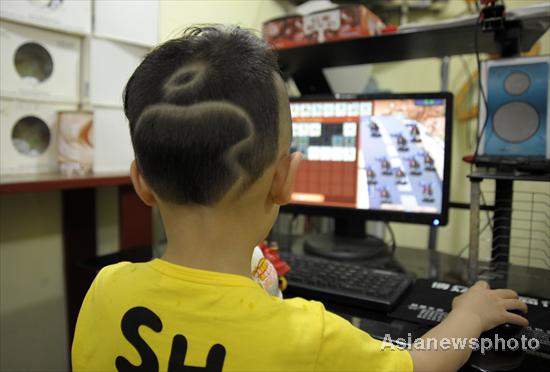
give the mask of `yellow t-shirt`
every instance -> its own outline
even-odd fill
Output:
[[[135,264],[125,262],[103,268],[94,281],[85,298],[78,318],[72,350],[72,362],[74,371],[177,371],[181,370],[236,371],[412,371],[412,361],[408,351],[385,349],[381,351],[381,343],[340,317],[325,310],[321,303],[297,298],[285,300],[270,296],[253,280],[243,276],[192,269],[157,259],[150,262]],[[200,368],[187,369],[183,366]]]

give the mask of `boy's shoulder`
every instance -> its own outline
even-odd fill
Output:
[[[126,261],[125,261],[109,265],[102,268],[97,274],[91,288],[95,288],[96,291],[127,283],[129,281],[139,282],[139,274],[143,274],[143,269],[146,265],[146,263],[134,263]],[[132,275],[130,274],[138,274],[136,275]]]
[[[104,295],[108,292],[118,292],[122,289],[135,290],[137,285],[149,280],[154,276],[162,275],[151,267],[151,262],[135,263],[125,261],[103,267],[96,276],[93,287]],[[324,315],[326,311],[324,305],[320,302],[308,300],[298,297],[285,299],[270,295],[264,292],[264,290],[258,286],[258,291],[246,292],[251,296],[248,300],[255,301],[257,306],[273,314],[279,314],[285,316],[293,316],[297,318],[307,319],[310,322],[324,322]]]
[[[123,275],[133,268],[137,264],[127,261],[123,261],[103,267],[98,273],[96,277],[96,281],[104,281]]]

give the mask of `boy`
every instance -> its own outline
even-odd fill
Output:
[[[341,318],[325,310],[322,304],[301,299],[283,300],[270,296],[250,278],[250,263],[253,247],[267,235],[278,214],[279,206],[288,202],[300,159],[299,154],[290,154],[291,124],[288,99],[275,57],[262,41],[247,31],[237,28],[207,27],[193,29],[180,38],[166,42],[148,54],[127,83],[124,100],[125,113],[129,120],[136,159],[131,167],[131,178],[137,193],[147,205],[159,207],[168,239],[167,250],[163,258],[140,264],[120,263],[102,269],[87,294],[80,311],[72,351],[72,362],[75,370],[103,371],[108,370],[131,371],[320,371],[427,370],[456,370],[468,359],[469,351],[382,350],[381,343]],[[481,332],[505,322],[526,325],[527,320],[506,310],[527,309],[512,290],[489,290],[486,283],[481,282],[455,300],[453,310],[445,320],[424,337],[478,337]]]

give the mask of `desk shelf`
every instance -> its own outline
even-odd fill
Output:
[[[542,12],[521,16],[510,16],[506,22],[506,30],[499,32],[482,32],[475,18],[448,22],[437,25],[404,29],[397,32],[376,36],[283,49],[278,51],[281,67],[286,76],[292,76],[302,93],[329,93],[330,90],[322,72],[323,68],[426,58],[438,58],[475,52],[475,35],[478,34],[478,52],[483,53],[495,53],[507,55],[530,50],[537,41],[550,27],[550,19],[547,14]]]
[[[31,174],[17,175],[2,175],[0,178],[0,194],[9,193],[34,192],[39,192],[61,190],[96,187],[130,185],[131,181],[128,173],[117,172],[105,173],[100,173],[82,176],[68,176],[57,173]]]

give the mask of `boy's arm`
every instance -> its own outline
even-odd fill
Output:
[[[528,321],[522,316],[508,312],[508,310],[520,310],[527,313],[527,305],[520,301],[516,292],[508,289],[501,289],[491,290],[486,282],[480,280],[466,292],[453,300],[453,309],[445,320],[422,336],[425,346],[428,338],[439,340],[445,338],[449,339],[454,338],[478,338],[482,332],[491,329],[503,323],[509,323],[524,326],[528,325]],[[453,349],[451,344],[447,351],[440,348],[436,350],[416,350],[413,345],[411,354],[415,371],[442,371],[457,370],[470,358],[471,350],[468,344],[463,350]]]

